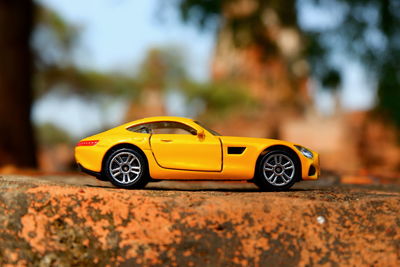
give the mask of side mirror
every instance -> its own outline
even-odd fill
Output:
[[[200,140],[204,140],[205,138],[205,134],[204,130],[199,130],[197,133],[197,135]]]

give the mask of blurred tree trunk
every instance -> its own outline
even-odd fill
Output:
[[[33,1],[29,0],[1,0],[0,3],[0,137],[0,165],[7,164],[13,164],[23,167],[32,167],[36,166],[35,145],[33,134],[33,130],[30,115],[32,100],[32,55],[30,45],[30,39],[32,31],[34,6]]]

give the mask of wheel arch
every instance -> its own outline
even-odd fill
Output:
[[[254,178],[257,174],[258,169],[262,159],[264,155],[268,153],[268,152],[280,150],[284,151],[290,154],[294,157],[296,162],[299,169],[299,171],[300,175],[302,172],[302,166],[301,161],[298,155],[293,149],[288,146],[284,145],[271,145],[271,146],[264,148],[264,150],[260,153],[258,157],[255,165],[254,176]],[[300,181],[301,179],[301,175],[300,176],[297,181]]]
[[[144,159],[146,161],[147,167],[147,171],[149,175],[148,165],[149,167],[149,165],[147,157],[143,151],[137,146],[133,144],[129,143],[122,143],[115,145],[108,149],[106,153],[104,155],[102,161],[101,170],[101,172],[102,174],[104,170],[104,166],[107,159],[110,154],[119,149],[127,148],[132,149],[136,151],[141,154],[141,155]]]

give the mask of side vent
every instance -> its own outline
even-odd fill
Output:
[[[227,152],[228,150],[228,154],[242,154],[246,148],[247,147],[228,147]]]

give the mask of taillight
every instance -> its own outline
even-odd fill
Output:
[[[86,141],[82,141],[78,142],[76,146],[92,146],[96,145],[99,141],[100,140],[84,140]]]

